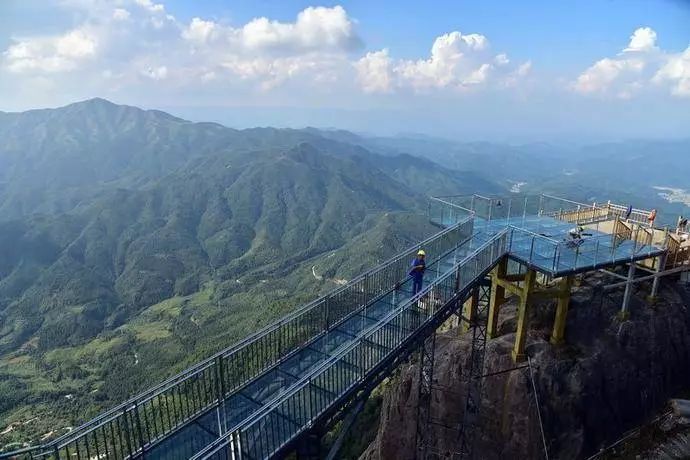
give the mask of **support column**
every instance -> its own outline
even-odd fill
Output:
[[[557,305],[552,335],[550,341],[553,345],[558,345],[564,343],[564,336],[566,320],[570,297],[570,290],[572,285],[573,277],[571,276],[566,276],[560,281],[559,292],[557,299]]]
[[[652,288],[651,293],[647,298],[649,303],[654,304],[657,299],[658,289],[660,281],[660,277],[656,276],[653,280]],[[656,271],[657,275],[665,269],[666,261],[666,253],[664,253],[657,258],[657,264]]]
[[[504,257],[499,262],[497,266],[491,273],[491,282],[492,282],[489,306],[487,332],[488,338],[494,338],[497,333],[498,316],[500,307],[505,301],[505,288],[497,283],[499,279],[505,278],[507,271],[508,258]]]
[[[635,268],[635,263],[631,261],[629,267],[626,286],[622,305],[621,310],[619,313],[619,317],[622,319],[626,319],[629,317],[629,313],[628,309],[629,305],[629,301],[632,294],[633,284],[632,282],[634,278]]]
[[[434,362],[436,331],[433,331],[429,337],[427,337],[421,345],[419,351],[419,372],[417,414],[417,421],[415,445],[417,452],[416,458],[426,458],[426,451],[430,444],[430,434],[428,425],[430,420],[430,415],[434,368]]]
[[[473,290],[471,295],[463,305],[463,312],[462,314],[463,318],[461,330],[464,332],[468,331],[470,329],[471,325],[476,319],[477,312],[479,300],[479,287],[475,287]]]
[[[514,362],[520,362],[526,359],[524,352],[526,341],[526,337],[528,330],[530,297],[534,288],[536,273],[533,269],[529,269],[526,274],[525,279],[525,283],[523,293],[520,297],[520,301],[518,311],[518,318],[516,336],[514,347],[512,354]]]

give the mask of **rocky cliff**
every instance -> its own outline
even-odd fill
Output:
[[[622,321],[617,316],[622,300],[622,291],[605,292],[601,289],[605,274],[589,275],[573,293],[567,318],[566,344],[558,347],[548,343],[555,307],[549,302],[533,305],[527,351],[531,359],[549,458],[574,459],[587,457],[615,440],[627,430],[642,423],[662,408],[669,398],[690,387],[690,290],[670,280],[662,284],[659,300],[652,307],[643,299],[649,287],[642,285],[631,301],[630,319]],[[489,459],[508,458],[542,458],[544,454],[534,396],[527,368],[483,379],[481,414],[476,429],[475,458]],[[466,391],[463,376],[469,359],[470,337],[454,329],[438,336],[437,342],[430,425],[426,428],[431,444],[426,458],[456,458],[459,450],[458,429],[464,408]],[[400,370],[384,399],[377,437],[362,456],[365,460],[384,459],[411,459],[416,456],[415,437],[417,413],[417,366],[413,363]],[[510,301],[500,312],[500,336],[488,341],[484,372],[491,373],[514,367],[510,354],[515,334],[515,303]]]

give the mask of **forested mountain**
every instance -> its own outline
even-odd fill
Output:
[[[250,129],[240,131],[209,123],[191,123],[157,111],[145,111],[96,99],[58,109],[0,115],[0,354],[0,430],[9,425],[12,429],[0,436],[0,445],[25,440],[78,423],[201,357],[230,344],[261,325],[434,231],[423,217],[428,194],[501,190],[497,186],[475,175],[450,170],[428,160],[402,154],[380,154],[313,130]]]

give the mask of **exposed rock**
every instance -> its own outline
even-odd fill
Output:
[[[690,295],[686,289],[672,282],[663,283],[658,302],[653,308],[643,300],[649,288],[644,286],[631,300],[629,320],[620,321],[617,314],[622,300],[622,291],[605,294],[599,287],[604,275],[593,274],[573,293],[567,318],[566,344],[558,347],[548,342],[554,315],[553,304],[546,302],[532,307],[526,352],[531,358],[546,440],[550,458],[575,459],[589,456],[655,414],[682,389],[690,388],[690,315],[688,311]],[[475,458],[489,459],[510,458],[542,458],[543,450],[534,396],[527,370],[523,369],[484,379],[480,421],[475,429]],[[432,423],[426,428],[431,444],[431,458],[456,458],[459,450],[459,425],[464,411],[466,390],[462,376],[469,358],[470,337],[454,330],[438,335],[431,412]],[[415,459],[418,388],[418,368],[415,363],[401,369],[397,383],[393,384],[384,399],[377,438],[361,457],[365,459]],[[501,309],[499,337],[487,342],[484,373],[490,373],[514,367],[510,354],[515,336],[515,304],[510,302]]]

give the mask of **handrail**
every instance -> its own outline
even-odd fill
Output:
[[[476,212],[472,210],[451,202],[442,199],[440,199],[444,197],[431,197],[431,200],[433,200],[447,205],[456,208],[460,209],[469,213],[473,216]]]
[[[540,195],[546,198],[557,200],[583,207],[591,208],[594,206],[591,204],[587,204],[567,199],[559,197],[553,195],[545,194],[541,193],[543,194]]]

